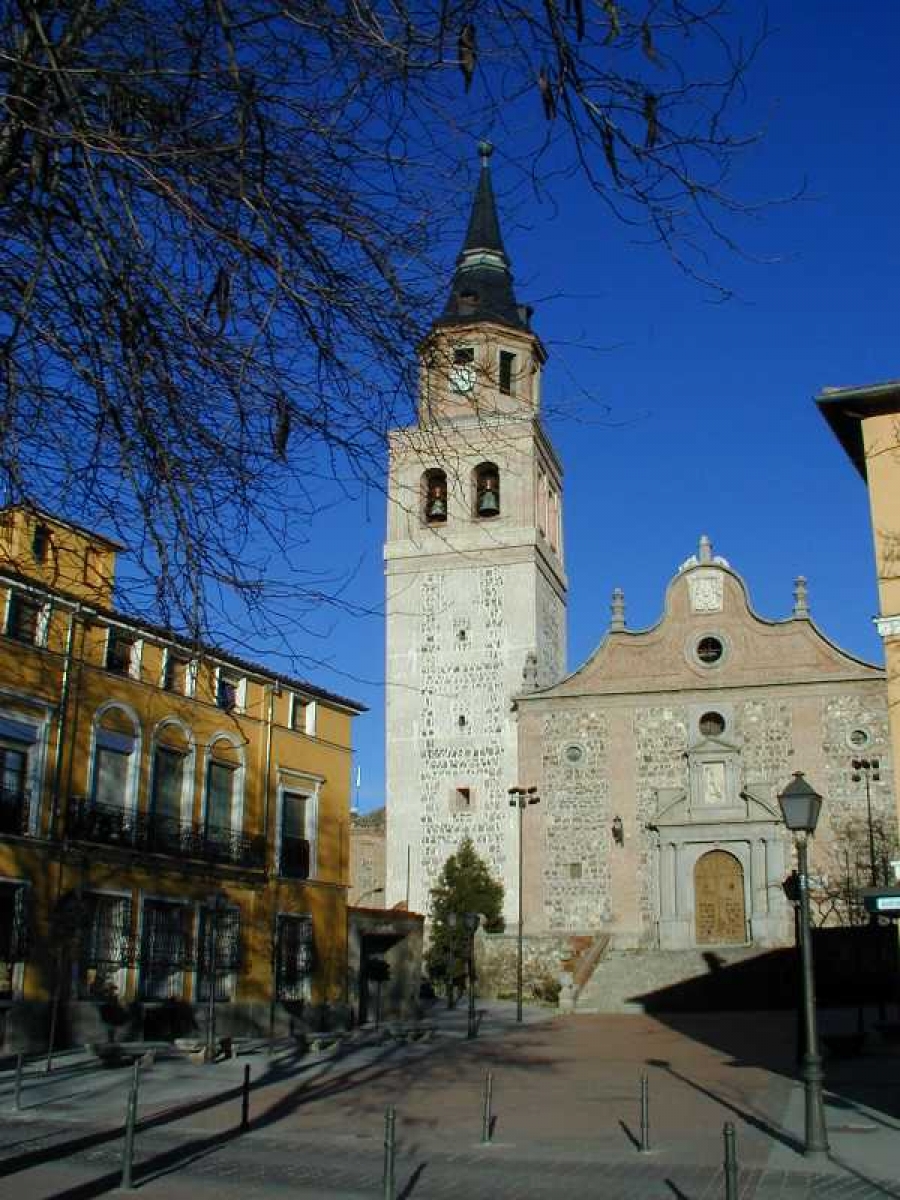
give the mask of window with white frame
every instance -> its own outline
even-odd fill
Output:
[[[33,598],[12,590],[10,594],[7,614],[6,635],[24,644],[41,645],[46,641],[47,607]]]
[[[311,846],[308,834],[308,824],[310,803],[309,796],[303,793],[291,791],[283,791],[281,799],[281,828],[279,874],[286,878],[309,879],[311,862]]]
[[[219,666],[216,673],[216,705],[226,711],[243,711],[246,704],[246,679],[237,672]]]
[[[290,713],[290,726],[293,730],[304,733],[309,736],[316,736],[317,714],[317,706],[315,701],[307,699],[294,692],[291,696]]]
[[[140,641],[135,635],[128,631],[110,628],[108,632],[105,665],[106,669],[111,672],[132,677],[138,679],[140,672],[140,653],[141,645]]]
[[[84,893],[82,898],[85,914],[79,976],[79,993],[82,998],[111,1000],[115,997],[122,999],[125,991],[125,972],[133,956],[132,925],[132,904],[129,896],[94,893]]]
[[[276,983],[276,999],[283,1001],[296,1001],[310,998],[314,963],[313,921],[311,915],[279,914],[276,921],[275,941]]]
[[[205,834],[207,839],[220,841],[228,838],[231,834],[233,809],[238,768],[233,763],[214,758],[209,761],[207,769],[207,788],[205,822]]]
[[[172,650],[166,650],[162,682],[163,689],[181,695],[191,695],[191,661],[186,655],[182,655]]]
[[[161,1000],[181,997],[183,990],[183,972],[191,961],[190,923],[193,909],[182,903],[158,899],[145,899],[143,903],[140,948],[139,992],[142,999]]]
[[[164,731],[165,743],[157,742],[153,754],[150,808],[150,828],[153,844],[162,849],[176,845],[180,841],[182,830],[182,805],[185,788],[189,750],[187,740],[181,732],[171,728]]]
[[[17,713],[0,712],[0,833],[24,835],[36,831],[40,790],[40,776],[43,759],[41,726],[23,718]]]
[[[28,887],[23,881],[0,881],[0,1000],[12,1000],[17,990],[17,970],[27,957],[27,936],[28,926],[27,917]]]
[[[214,980],[216,1001],[229,1001],[235,999],[237,976],[241,960],[241,933],[240,910],[236,907],[218,907],[214,909],[208,905],[200,905],[198,921],[198,953],[196,998],[200,1001],[207,1001],[210,996],[210,980]]]
[[[123,709],[111,708],[104,713],[95,732],[95,748],[91,799],[94,808],[101,812],[118,812],[124,816],[133,810],[132,795],[135,779],[137,739],[132,722]]]

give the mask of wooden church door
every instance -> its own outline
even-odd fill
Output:
[[[737,858],[723,850],[714,850],[705,854],[697,861],[694,872],[695,912],[696,944],[733,944],[746,942],[746,932],[743,869]]]

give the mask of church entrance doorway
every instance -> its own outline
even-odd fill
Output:
[[[746,929],[743,870],[740,862],[733,854],[720,850],[712,850],[703,855],[696,863],[694,871],[695,913],[695,932],[697,944],[739,944],[746,942]]]

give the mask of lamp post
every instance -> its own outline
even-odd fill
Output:
[[[812,936],[810,924],[808,862],[808,839],[815,831],[823,798],[813,789],[800,772],[796,772],[793,779],[778,796],[785,825],[794,835],[798,858],[798,882],[800,917],[800,939],[805,1043],[801,1069],[805,1093],[805,1156],[812,1158],[826,1158],[829,1150],[823,1100],[823,1072],[816,1021]]]
[[[523,864],[524,860],[523,823],[524,810],[527,806],[539,803],[540,798],[537,794],[537,788],[512,787],[508,791],[510,798],[509,804],[518,810],[518,924],[517,947],[517,985],[516,994],[517,998],[516,1019],[519,1024],[523,1021]]]
[[[468,912],[463,915],[463,921],[468,937],[468,1012],[467,1039],[474,1039],[477,1035],[475,1007],[475,994],[474,987],[475,977],[474,954],[474,938],[479,925],[480,917],[478,913]]]
[[[216,993],[216,960],[218,915],[220,903],[227,902],[226,897],[218,893],[207,896],[208,924],[208,956],[209,990],[207,1014],[206,1041],[204,1059],[208,1064],[215,1061],[215,1015]]]

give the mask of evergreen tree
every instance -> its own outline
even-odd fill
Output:
[[[464,913],[480,913],[484,928],[491,933],[503,930],[502,910],[504,891],[503,884],[492,878],[487,864],[477,853],[471,838],[465,837],[456,852],[447,859],[431,892],[432,918],[429,948],[425,959],[430,977],[451,981],[459,980],[464,974],[468,948],[468,937],[463,918]]]

